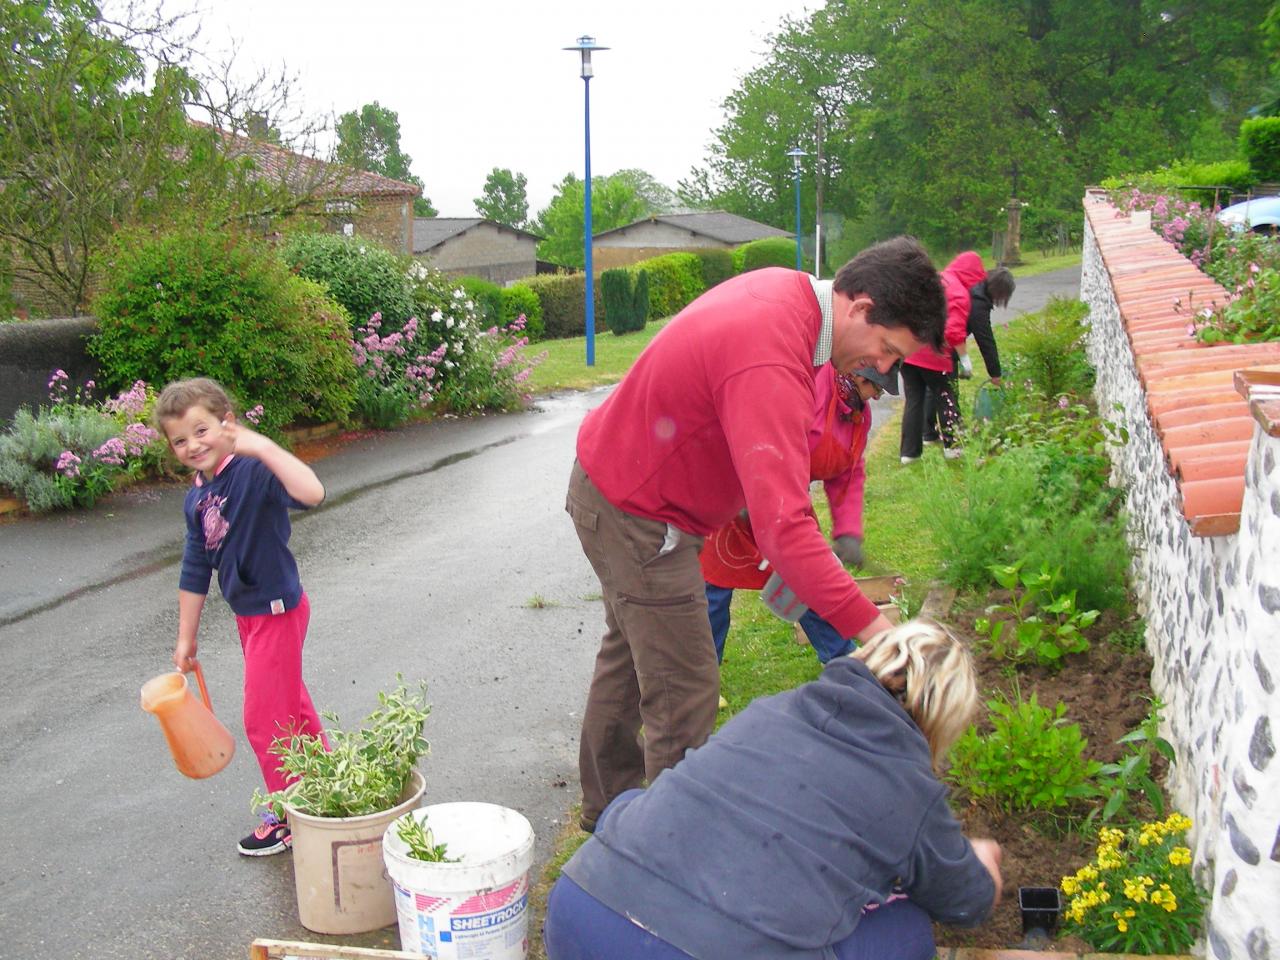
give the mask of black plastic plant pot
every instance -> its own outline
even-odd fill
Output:
[[[1061,909],[1061,902],[1059,889],[1055,887],[1019,887],[1018,896],[1024,938],[1038,930],[1050,939],[1056,930]]]

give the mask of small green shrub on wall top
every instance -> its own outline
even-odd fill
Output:
[[[523,315],[526,319],[525,330],[530,340],[539,340],[544,334],[543,318],[541,304],[536,293],[521,281],[500,290],[500,303],[498,324],[505,327],[509,326]]]
[[[279,246],[279,255],[297,274],[323,284],[332,298],[346,308],[354,325],[362,323],[375,313],[381,313],[386,330],[399,330],[413,313],[414,307],[409,258],[397,255],[376,243],[362,238],[350,238],[337,234],[297,233],[287,237]]]
[[[141,380],[160,385],[185,377],[208,376],[218,380],[247,406],[263,405],[260,427],[272,434],[297,421],[345,420],[354,402],[356,374],[349,345],[350,321],[346,311],[327,296],[321,285],[294,275],[266,244],[215,231],[181,228],[161,235],[137,230],[119,232],[97,261],[95,272],[105,280],[93,307],[99,319],[98,334],[89,341],[88,351],[99,360],[104,384],[115,389]]]
[[[1280,181],[1280,117],[1259,117],[1246,120],[1241,124],[1239,135],[1241,151],[1259,180],[1270,182]]]
[[[639,261],[628,268],[634,272],[642,270],[648,273],[648,295],[649,303],[647,319],[658,319],[674,315],[704,291],[701,262],[695,254],[679,252]]]
[[[737,249],[741,252],[741,264],[737,272],[745,272],[756,269],[773,266],[794,268],[796,261],[796,246],[793,238],[779,237],[767,237],[746,243]],[[735,252],[735,265],[738,256]]]

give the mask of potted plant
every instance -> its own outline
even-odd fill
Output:
[[[287,776],[298,779],[284,790],[268,794],[255,790],[254,808],[265,807],[291,823],[294,871],[300,921],[305,928],[321,933],[344,934],[371,931],[395,922],[393,891],[383,868],[382,838],[389,824],[419,805],[426,785],[415,764],[430,750],[422,730],[429,711],[425,680],[411,691],[398,674],[396,689],[378,694],[379,705],[356,730],[342,730],[334,714],[325,714],[327,744],[313,735],[294,735],[278,738],[272,748]]]

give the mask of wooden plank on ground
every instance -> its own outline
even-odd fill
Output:
[[[919,616],[940,622],[944,622],[948,617],[956,596],[956,588],[935,584],[929,591],[922,606]]]
[[[898,573],[889,575],[858,577],[854,578],[861,592],[874,603],[881,604],[889,602],[892,594],[898,589],[898,585],[902,578]]]
[[[250,960],[421,960],[421,955],[402,951],[294,941],[280,941],[260,938],[254,940],[249,951]]]

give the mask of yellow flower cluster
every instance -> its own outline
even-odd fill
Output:
[[[1171,865],[1178,866],[1187,865],[1191,863],[1191,851],[1186,847],[1179,846],[1172,849],[1168,856],[1168,860]]]
[[[1190,829],[1192,825],[1191,820],[1182,814],[1174,812],[1163,821],[1159,821],[1143,824],[1139,833],[1138,841],[1141,846],[1147,846],[1160,843],[1167,836],[1171,834],[1182,833]]]
[[[1177,909],[1178,901],[1169,884],[1164,883],[1149,895],[1151,903],[1161,906],[1166,912],[1172,913]]]
[[[1117,930],[1122,933],[1128,931],[1128,926],[1127,919],[1135,917],[1136,911],[1131,908],[1121,911],[1113,911],[1112,916],[1116,923]]]
[[[1124,879],[1123,883],[1125,896],[1132,901],[1140,903],[1147,901],[1148,897],[1147,888],[1154,886],[1154,879],[1149,876],[1141,875]]]
[[[1080,923],[1090,911],[1111,901],[1111,893],[1107,888],[1106,873],[1127,867],[1129,860],[1125,852],[1126,835],[1117,828],[1106,827],[1100,830],[1096,856],[1093,862],[1082,867],[1075,874],[1061,878],[1060,888],[1071,899],[1065,915],[1069,920]],[[1177,908],[1177,899],[1167,882],[1156,886],[1156,879],[1144,873],[1128,877],[1116,876],[1122,882],[1124,898],[1134,903],[1152,903],[1171,913]],[[1164,820],[1141,824],[1138,831],[1137,844],[1144,847],[1161,844],[1170,836],[1183,833],[1192,826],[1190,819],[1176,811]],[[1177,846],[1168,853],[1168,863],[1176,867],[1191,864],[1191,853],[1187,847]],[[1111,915],[1121,933],[1128,930],[1127,920],[1135,915],[1131,907],[1123,911],[1113,911]]]

